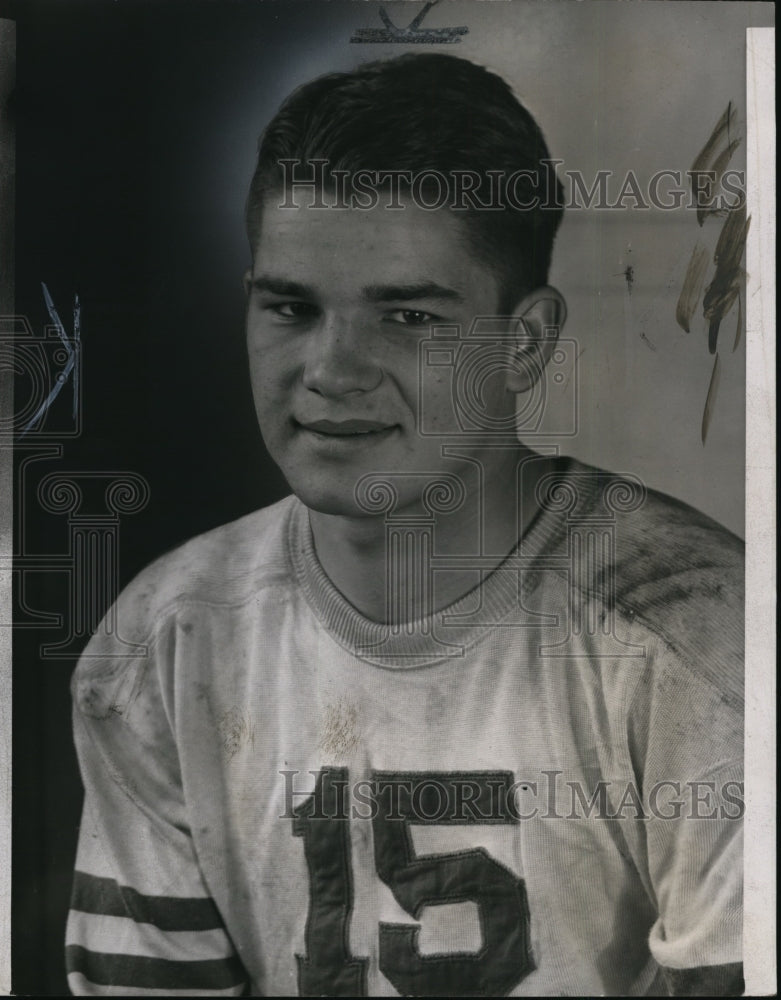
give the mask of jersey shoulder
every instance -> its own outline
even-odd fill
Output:
[[[256,511],[190,539],[157,559],[144,569],[125,587],[108,613],[110,627],[103,626],[93,637],[84,654],[82,668],[86,670],[89,659],[116,654],[111,645],[117,636],[125,642],[145,644],[167,619],[183,604],[232,606],[244,603],[266,586],[288,582],[292,574],[288,546],[288,525],[301,503],[291,496],[270,506]]]
[[[287,525],[299,501],[290,496],[268,507],[260,509],[195,537],[155,560],[132,581],[123,596],[138,603],[151,602],[154,611],[162,611],[167,605],[181,600],[226,603],[241,602],[264,578],[285,575],[289,566],[287,547]]]
[[[725,527],[683,502],[656,490],[635,487],[634,502],[611,506],[610,496],[621,496],[622,477],[605,473],[599,503],[602,512],[614,520],[613,559],[603,567],[599,590],[610,596],[622,618],[646,627],[700,679],[738,697],[742,694],[744,635],[744,543]]]

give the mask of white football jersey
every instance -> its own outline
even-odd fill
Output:
[[[686,985],[687,977],[734,972],[741,960],[742,648],[741,545],[727,532],[682,504],[652,492],[622,506],[620,481],[567,459],[559,467],[572,501],[543,508],[515,552],[493,573],[476,573],[475,590],[429,619],[396,629],[366,620],[335,590],[316,559],[306,509],[293,497],[191,541],[148,568],[127,588],[79,663],[73,682],[75,731],[86,795],[67,938],[69,981],[74,994],[413,996],[640,995]]]

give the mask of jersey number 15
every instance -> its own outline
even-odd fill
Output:
[[[380,878],[386,883],[402,908],[416,920],[426,906],[471,901],[478,905],[483,942],[479,952],[424,956],[417,947],[420,925],[379,923],[379,968],[401,996],[499,996],[508,994],[534,967],[531,955],[528,905],[524,882],[481,848],[423,857],[415,856],[409,825],[427,821],[412,807],[422,786],[443,788],[445,795],[467,778],[478,798],[469,800],[477,806],[513,781],[510,772],[373,772],[372,786],[397,789],[397,803],[389,809],[387,799],[376,797],[372,814],[375,867]],[[349,946],[349,926],[353,905],[353,893],[349,818],[341,809],[325,815],[321,804],[334,801],[348,784],[347,768],[325,768],[318,773],[315,791],[293,811],[293,834],[303,838],[310,885],[310,899],[305,936],[307,956],[298,956],[299,996],[367,996],[367,959],[352,956]],[[490,808],[486,820],[478,812],[446,811],[435,823],[518,822],[506,809],[498,815]]]

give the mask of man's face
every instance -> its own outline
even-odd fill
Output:
[[[355,484],[368,473],[452,471],[452,461],[441,457],[442,438],[421,435],[418,430],[419,342],[430,335],[432,324],[458,324],[465,333],[475,317],[495,314],[499,297],[497,282],[490,270],[469,252],[462,221],[447,211],[427,212],[407,202],[403,210],[279,209],[273,196],[267,200],[248,289],[247,334],[252,385],[260,428],[268,449],[298,497],[311,509],[333,514],[359,515],[354,496]],[[453,408],[452,369],[442,368],[426,377],[426,419],[450,427]],[[503,417],[513,413],[514,401],[500,373],[486,387],[486,408]],[[420,495],[420,477],[401,489],[400,504],[411,503]]]

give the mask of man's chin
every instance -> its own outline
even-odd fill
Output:
[[[358,505],[354,492],[347,490],[340,491],[318,488],[313,488],[311,484],[288,482],[292,490],[299,500],[309,509],[318,513],[335,516],[362,518],[375,516]]]

